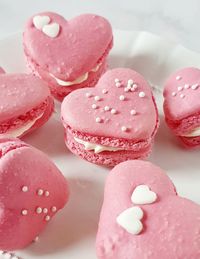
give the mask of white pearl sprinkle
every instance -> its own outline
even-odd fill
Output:
[[[181,94],[180,97],[183,98],[186,96],[183,94]]]
[[[51,209],[52,212],[56,212],[57,210],[56,206],[53,206]]]
[[[46,213],[44,214],[48,213],[48,209],[47,208],[43,208],[43,213]]]
[[[45,217],[45,221],[49,221],[50,220],[50,216],[48,215]]]
[[[117,78],[114,80],[116,84],[117,83],[121,81]]]
[[[181,80],[183,78],[180,76],[176,76],[176,80]]]
[[[189,89],[190,87],[190,85],[189,84],[185,84],[184,87],[185,89]]]
[[[23,186],[22,189],[23,192],[28,192],[28,186]]]
[[[108,92],[108,90],[104,89],[102,91],[103,94],[107,94]]]
[[[118,81],[115,85],[117,86],[115,87],[119,87],[117,88],[121,87],[121,83],[119,82]]]
[[[136,90],[138,86],[136,85],[138,84],[133,84],[132,89],[135,90]]]
[[[127,127],[123,126],[122,125],[121,129],[124,133],[125,132],[127,131]]]
[[[143,98],[144,96],[145,98],[145,93],[144,92],[140,92],[139,95],[139,97]]]
[[[128,81],[128,85],[133,85],[133,83],[134,83],[132,79],[129,79]]]
[[[36,209],[36,213],[39,214],[43,213],[42,212],[42,208],[41,207],[37,207]]]
[[[172,92],[172,96],[176,96],[177,95],[176,92]]]
[[[50,194],[49,191],[45,191],[45,195],[47,198]]]
[[[102,121],[100,117],[97,117],[96,120],[97,123],[101,123]]]
[[[109,111],[110,109],[110,107],[109,106],[105,106],[104,109],[105,111]]]
[[[44,192],[42,189],[39,189],[37,192],[38,196],[42,196]]]
[[[116,109],[111,109],[111,114],[116,114],[117,113]]]
[[[28,210],[24,209],[24,211],[23,209],[21,213],[24,217],[25,216],[28,214]]]
[[[133,109],[130,111],[131,115],[136,115],[137,111],[136,113],[136,110]]]
[[[92,109],[97,109],[97,105],[96,104],[92,104]]]
[[[88,97],[88,98],[92,96],[91,93],[86,93],[86,97]]]
[[[129,91],[131,89],[131,85],[127,85],[126,89],[127,88]]]
[[[129,92],[129,90],[127,86],[126,88],[124,88],[125,93],[126,92]]]
[[[182,91],[183,89],[182,85],[181,87],[180,85],[177,89],[179,90],[177,91]]]
[[[125,99],[125,96],[124,95],[120,95],[119,99],[122,101],[126,100]]]
[[[194,90],[195,90],[200,86],[198,84],[194,84],[190,87]]]
[[[95,101],[100,101],[101,97],[100,99],[100,96],[96,96],[94,97]]]

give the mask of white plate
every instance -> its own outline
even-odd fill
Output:
[[[109,170],[89,163],[71,154],[64,145],[63,136],[63,128],[59,120],[59,105],[57,105],[57,111],[46,125],[24,138],[24,140],[48,154],[60,169],[69,181],[71,194],[69,203],[49,224],[46,230],[41,234],[38,242],[34,243],[27,248],[21,251],[16,251],[16,255],[24,259],[42,258],[43,259],[77,259],[81,258],[86,259],[95,259],[95,237],[97,229],[98,219],[103,197],[104,182]],[[160,38],[154,35],[144,32],[136,32],[114,31],[115,45],[110,58],[110,67],[129,67],[134,69],[143,74],[155,87],[154,91],[160,111],[161,121],[161,125],[158,133],[150,160],[165,170],[176,185],[179,194],[200,203],[200,193],[199,189],[200,177],[200,169],[199,150],[188,151],[182,148],[177,141],[171,134],[164,123],[162,112],[162,86],[163,82],[168,75],[175,70],[181,67],[188,66],[195,66],[200,67],[200,55],[184,48],[164,41]],[[18,33],[0,42],[0,66],[4,67],[7,72],[21,72],[25,71],[25,65],[22,47],[21,33]]]

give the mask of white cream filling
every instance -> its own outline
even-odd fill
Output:
[[[181,136],[188,137],[195,137],[200,136],[200,127],[198,127],[196,128],[189,133],[181,135]]]
[[[84,149],[87,150],[94,150],[94,153],[99,153],[105,151],[115,151],[124,150],[123,148],[119,148],[106,146],[93,143],[88,142],[78,138],[74,137],[75,141],[80,144],[84,145]]]
[[[28,131],[35,123],[38,120],[42,117],[44,113],[42,113],[42,114],[38,116],[38,117],[33,120],[28,122],[21,127],[16,129],[12,129],[6,132],[6,135],[13,137],[17,137],[21,136],[24,132]]]
[[[50,73],[49,75],[55,79],[57,83],[61,86],[69,86],[82,83],[83,82],[87,80],[88,78],[89,72],[88,72],[84,74],[78,78],[73,81],[64,81],[56,77],[52,74]],[[90,72],[97,72],[102,64],[103,63],[99,63],[98,65],[97,63],[97,66],[93,68]]]

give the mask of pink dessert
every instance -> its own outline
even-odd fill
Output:
[[[53,111],[54,107],[54,102],[49,90],[48,86],[40,79],[32,75],[22,74],[8,74],[2,73],[0,76],[0,134],[6,134],[15,137],[21,137],[26,134],[40,127],[47,122],[51,115]]]
[[[65,138],[66,144],[71,151],[77,155],[93,163],[111,166],[126,160],[146,157],[149,153],[151,149],[153,140],[158,128],[158,115],[156,105],[150,88],[148,84],[141,75],[130,69],[118,68],[106,72],[99,81],[95,88],[80,89],[73,92],[64,99],[61,109],[62,120],[65,128]]]
[[[61,100],[74,89],[93,86],[97,81],[106,68],[106,59],[109,52],[112,47],[113,41],[112,30],[111,26],[107,20],[100,16],[92,14],[84,14],[76,17],[68,21],[57,13],[45,12],[36,15],[30,18],[26,25],[24,33],[24,49],[28,64],[33,72],[38,75],[47,82],[51,89],[52,93],[57,99]]]
[[[105,188],[104,201],[101,213],[96,243],[97,257],[100,259],[161,259],[196,259],[200,258],[200,206],[189,200],[178,196],[173,184],[165,173],[159,168],[149,162],[134,160],[122,163],[116,166],[108,175]]]
[[[165,85],[164,94],[164,110],[166,122],[174,134],[180,138],[180,139],[186,147],[199,147],[200,145],[200,89],[200,69],[196,68],[185,68],[178,71],[171,76],[167,81]]]
[[[40,233],[59,209],[63,208],[68,199],[69,193],[66,180],[58,169],[48,158],[45,154],[38,150],[17,139],[11,138],[0,138],[0,234],[0,250],[13,250],[23,248],[32,242]]]

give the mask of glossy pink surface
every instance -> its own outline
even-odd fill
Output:
[[[151,90],[148,84],[142,76],[136,72],[130,69],[118,68],[106,72],[101,78],[95,88],[90,88],[80,89],[73,92],[65,98],[62,104],[61,113],[64,125],[85,134],[98,137],[99,136],[125,139],[132,140],[142,140],[150,138],[155,134],[158,124],[158,116],[156,106],[152,96]],[[137,85],[137,90],[125,92],[128,79],[132,79]],[[119,79],[121,82],[121,87],[116,87],[115,79]],[[143,98],[138,96],[142,92],[146,93]],[[132,115],[131,111],[136,110],[136,114]],[[105,110],[105,107],[109,107],[109,110]],[[122,130],[124,126],[127,130]]]
[[[98,259],[161,259],[177,258],[186,259],[196,259],[200,258],[200,206],[189,200],[178,196],[172,183],[165,173],[159,168],[149,162],[138,160],[133,160],[122,163],[116,166],[108,175],[105,188],[104,201],[101,213],[96,243],[97,255]],[[132,193],[137,186],[143,184],[148,186],[152,191],[156,193],[158,198],[154,203],[146,205],[139,205],[144,212],[144,216],[142,220],[143,228],[142,232],[137,235],[130,234],[117,223],[116,219],[118,215],[128,208],[134,206],[131,197]]]
[[[55,214],[59,210],[64,206],[68,199],[69,193],[66,180],[56,166],[49,160],[47,156],[38,150],[22,142],[18,139],[6,139],[0,138],[0,145],[1,156],[0,161],[0,243],[0,250],[9,250],[20,249],[31,243],[40,233],[46,226],[48,222]],[[46,212],[37,213],[37,208],[47,209]],[[44,192],[40,195],[37,194],[40,188]],[[21,189],[25,186],[28,190],[25,192]],[[56,206],[56,211],[51,209]],[[23,215],[23,211],[26,211],[26,215]],[[50,218],[46,218],[48,215]]]
[[[164,105],[165,116],[170,120],[174,120],[178,121],[193,115],[200,112],[200,101],[199,103],[200,95],[200,69],[196,68],[185,68],[178,71],[172,75],[170,77],[165,84],[164,95],[165,100]],[[194,89],[191,87],[197,84],[198,86]],[[173,93],[177,94],[174,96],[173,95]],[[178,80],[176,79],[181,78]],[[190,88],[184,88],[189,87]]]
[[[110,24],[105,18],[92,14],[84,14],[76,17],[68,21],[61,16],[55,13],[45,12],[36,15],[46,16],[50,16],[50,23],[58,23],[60,28],[58,36],[54,38],[52,38],[46,35],[40,30],[37,29],[33,24],[33,20],[34,16],[30,18],[26,25],[24,33],[24,46],[26,55],[31,59],[37,69],[38,68],[50,73],[63,80],[72,81],[76,79],[92,69],[101,61],[101,58],[104,54],[112,40],[112,30]]]

